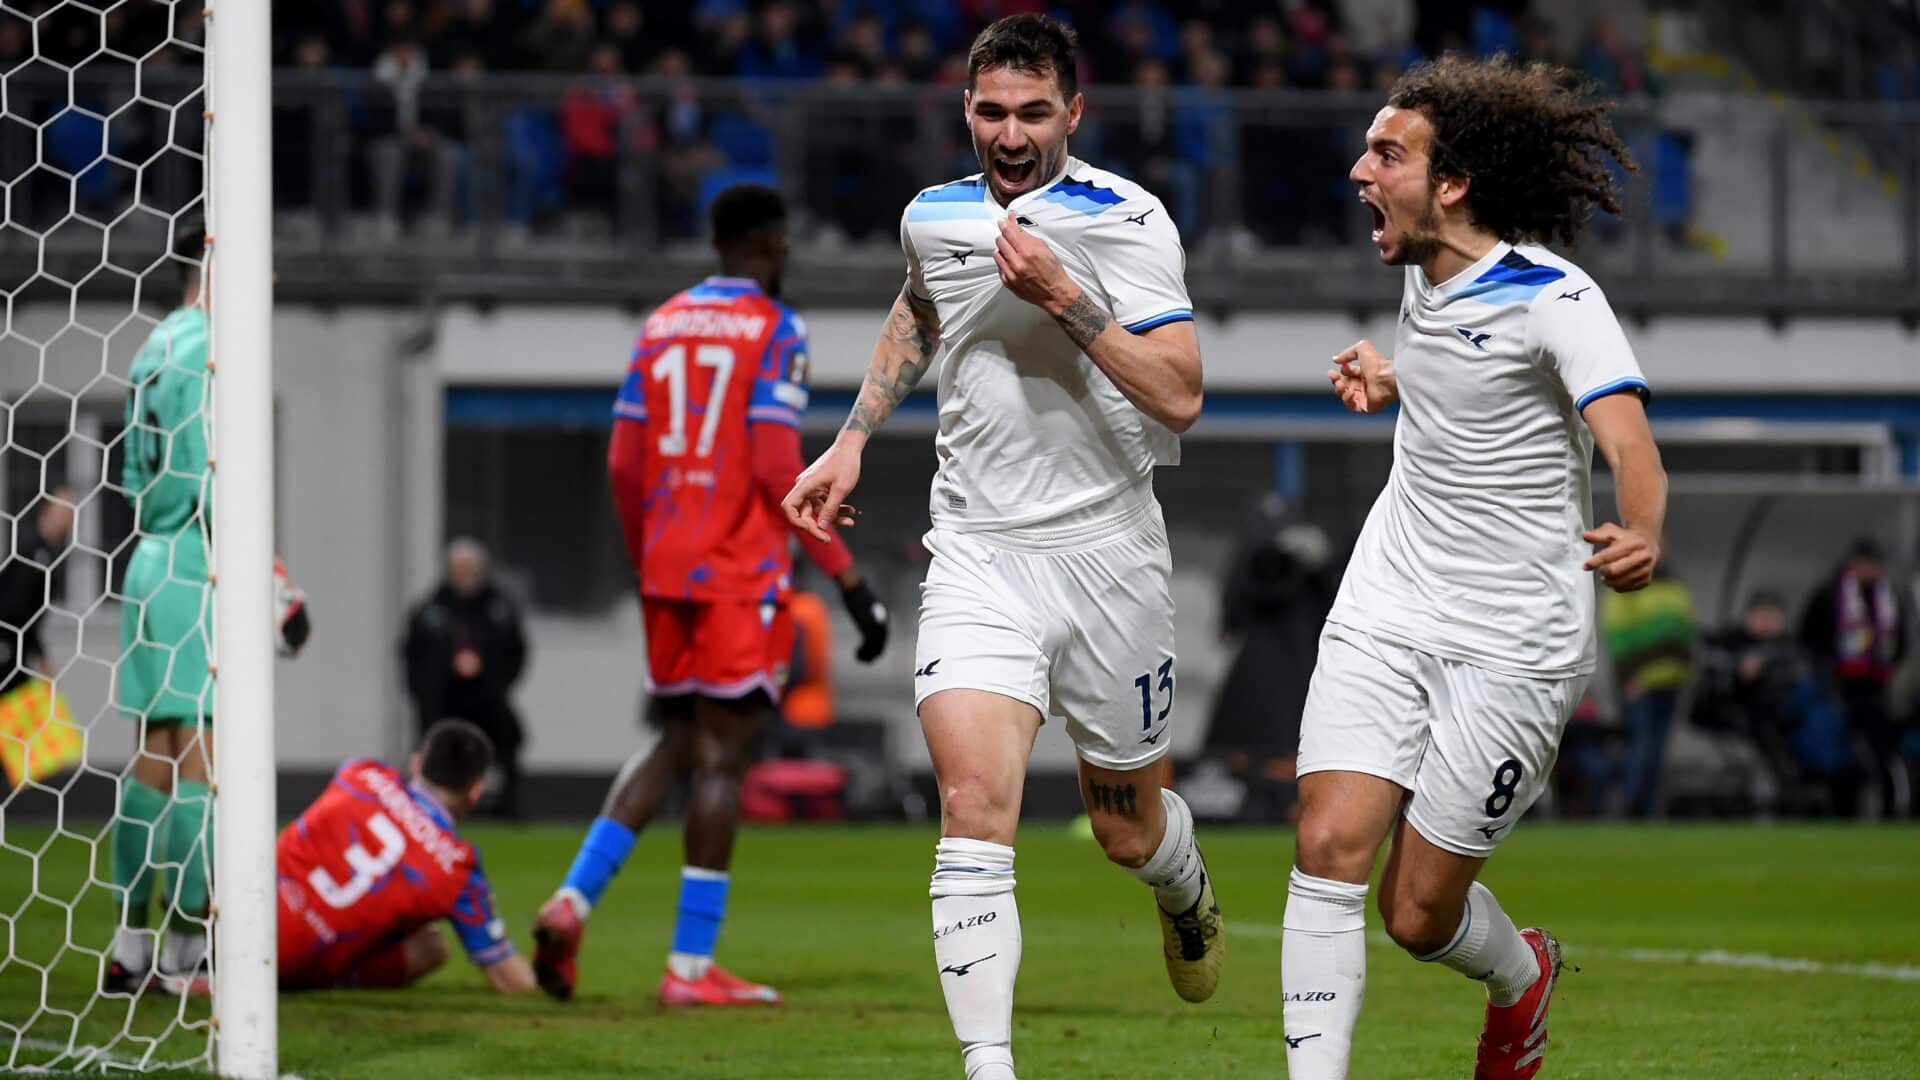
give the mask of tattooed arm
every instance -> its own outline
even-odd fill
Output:
[[[861,444],[886,421],[897,405],[909,395],[930,366],[939,345],[940,327],[935,305],[913,295],[911,287],[905,287],[894,303],[875,351],[854,406],[843,429],[843,440],[848,433],[857,433]]]
[[[995,257],[1004,283],[1023,299],[1045,309],[1134,406],[1177,433],[1187,430],[1199,416],[1202,399],[1201,364],[1197,336],[1192,321],[1171,322],[1135,335],[1122,327],[1071,279],[1045,241],[1022,230],[1011,218],[1003,220]]]
[[[834,445],[800,475],[782,505],[791,523],[823,541],[829,540],[828,525],[854,525],[851,508],[843,508],[843,500],[859,482],[861,454],[868,439],[912,391],[933,362],[941,333],[936,309],[932,303],[914,296],[910,284],[893,304],[854,406]]]

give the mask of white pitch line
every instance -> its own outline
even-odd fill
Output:
[[[1782,957],[1759,953],[1738,953],[1722,949],[1695,951],[1643,948],[1619,948],[1585,945],[1574,942],[1567,945],[1575,960],[1583,956],[1603,957],[1635,962],[1746,968],[1794,974],[1831,974],[1851,977],[1909,982],[1920,981],[1920,966],[1871,963],[1841,963]],[[1230,922],[1227,933],[1276,940],[1284,935],[1280,925]],[[1393,943],[1382,935],[1370,935],[1369,945],[1382,948],[1393,947]]]

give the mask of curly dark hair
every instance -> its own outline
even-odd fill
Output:
[[[1565,69],[1545,63],[1517,64],[1500,55],[1485,61],[1448,56],[1413,66],[1395,82],[1387,102],[1393,107],[1420,111],[1434,129],[1429,170],[1435,181],[1448,176],[1469,178],[1466,203],[1473,222],[1510,243],[1560,241],[1574,245],[1595,208],[1619,214],[1622,204],[1608,157],[1630,172],[1637,168],[1625,144],[1608,119],[1613,104],[1596,99],[1591,85]]]
[[[1044,14],[1024,13],[1001,18],[983,29],[969,49],[968,85],[971,90],[980,71],[1004,67],[1015,71],[1038,75],[1053,74],[1065,100],[1071,101],[1077,90],[1076,48],[1078,36],[1070,25]]]

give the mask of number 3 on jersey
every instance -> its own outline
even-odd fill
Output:
[[[676,458],[687,454],[687,404],[688,388],[687,349],[685,345],[675,344],[662,352],[652,363],[650,373],[654,381],[666,381],[669,401],[668,429],[658,437],[658,451],[663,457]],[[694,365],[713,371],[708,400],[702,411],[702,422],[694,457],[703,459],[711,456],[729,382],[735,363],[735,354],[729,346],[706,344],[694,349]]]
[[[347,847],[344,854],[353,875],[344,883],[338,881],[323,867],[314,867],[308,876],[308,884],[325,903],[336,910],[349,908],[369,892],[377,882],[391,872],[405,854],[406,837],[384,813],[376,812],[367,819],[367,828],[382,845],[378,854],[370,853],[358,839]]]

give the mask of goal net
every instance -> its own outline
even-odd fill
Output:
[[[0,554],[0,1063],[0,1072],[193,1068],[260,1077],[274,1073],[271,524],[270,225],[267,215],[267,4],[246,0],[0,0]]]

